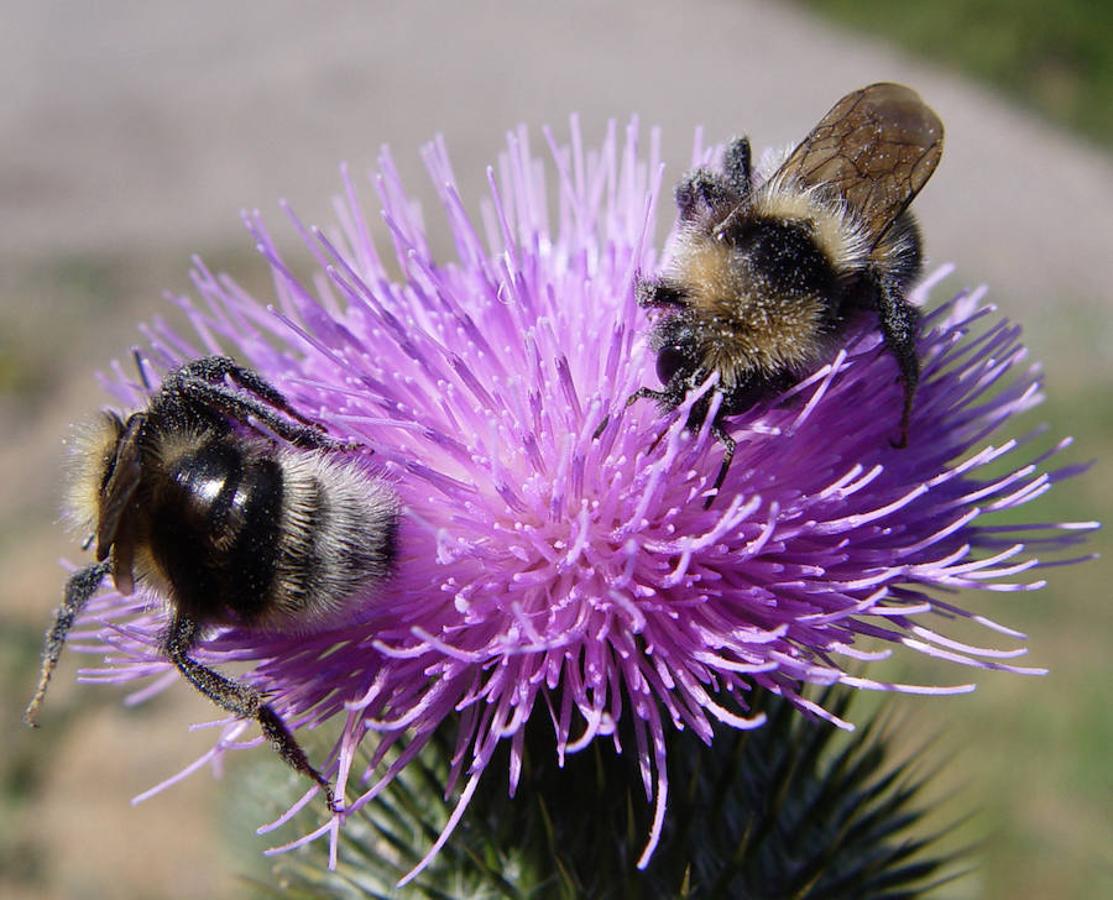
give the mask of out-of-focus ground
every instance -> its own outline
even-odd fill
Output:
[[[913,84],[945,120],[948,140],[941,167],[917,203],[931,259],[959,264],[947,288],[987,281],[1004,313],[1025,323],[1033,356],[1046,361],[1051,401],[1043,410],[1056,432],[1081,436],[1073,459],[1107,456],[1113,442],[1109,392],[1113,382],[1113,164],[1107,154],[1017,111],[987,91],[793,9],[747,0],[533,4],[214,2],[175,4],[0,3],[0,340],[0,691],[6,735],[0,746],[0,894],[7,897],[180,897],[241,895],[238,876],[261,863],[230,844],[221,784],[202,772],[136,809],[127,800],[196,758],[210,740],[185,726],[212,718],[210,706],[182,687],[139,710],[124,710],[118,689],[74,685],[75,659],[63,661],[38,733],[23,729],[18,719],[33,682],[41,634],[64,580],[56,558],[79,553],[57,523],[64,435],[103,400],[90,373],[137,342],[136,322],[169,312],[162,290],[188,291],[188,257],[194,251],[267,297],[268,279],[237,219],[239,208],[259,206],[278,224],[277,197],[288,197],[308,222],[327,219],[339,160],[367,171],[381,143],[390,143],[404,179],[430,200],[416,150],[437,132],[445,134],[466,200],[475,201],[506,130],[520,121],[565,132],[568,113],[579,112],[587,136],[598,138],[609,116],[662,126],[667,182],[683,171],[697,125],[715,142],[744,131],[761,147],[800,138],[842,93],[876,80]],[[975,874],[947,889],[947,897],[1088,897],[1113,894],[1113,723],[1110,604],[1105,562],[1050,573],[1053,588],[1040,594],[980,595],[966,604],[1031,633],[1032,663],[1053,667],[1045,680],[977,673],[980,690],[970,698],[897,698],[919,734],[944,733],[935,754],[958,751],[941,784],[957,792],[955,814],[980,809],[970,834],[984,837]],[[1108,519],[1113,485],[1105,465],[1055,489],[1036,518]],[[969,674],[916,663],[916,676],[950,682]]]

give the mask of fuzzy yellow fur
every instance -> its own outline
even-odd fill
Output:
[[[782,177],[776,177],[756,193],[751,215],[761,218],[808,222],[812,228],[812,235],[817,245],[836,271],[847,273],[862,270],[869,260],[872,237],[866,224],[850,211],[845,201],[823,197],[816,188],[803,190]]]
[[[118,420],[106,414],[93,422],[74,427],[72,437],[69,442],[66,487],[63,508],[64,521],[84,538],[95,529],[100,513],[101,489],[107,469],[112,461],[119,434]]]

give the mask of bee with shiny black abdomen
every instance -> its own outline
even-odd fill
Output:
[[[913,90],[897,84],[876,84],[847,95],[832,108],[770,178],[756,187],[752,182],[750,142],[740,138],[727,146],[721,173],[699,168],[680,182],[676,190],[680,226],[672,261],[660,277],[638,283],[639,304],[666,310],[651,332],[663,390],[639,389],[628,402],[651,397],[666,411],[679,407],[687,394],[718,372],[718,383],[692,405],[687,425],[697,429],[707,417],[714,392],[722,397],[710,431],[724,446],[724,459],[706,505],[711,503],[725,479],[736,445],[722,421],[791,386],[828,358],[857,310],[875,311],[885,343],[897,362],[905,393],[896,446],[905,446],[919,370],[915,347],[919,316],[905,294],[921,270],[921,241],[908,206],[933,173],[942,153],[943,126]]]
[[[75,619],[109,573],[120,593],[131,594],[137,582],[145,582],[169,603],[171,619],[162,650],[187,680],[219,706],[241,718],[254,718],[283,760],[321,786],[331,808],[337,809],[330,783],[310,762],[288,728],[255,688],[214,671],[190,656],[206,625],[227,624],[295,634],[321,628],[362,599],[389,574],[394,557],[401,502],[390,485],[357,466],[334,459],[335,453],[355,449],[328,437],[257,374],[222,356],[194,360],[169,373],[145,410],[123,419],[110,412],[79,446],[67,510],[73,520],[91,534],[97,561],[72,575],[46,640],[39,684],[24,717],[34,726],[48,683]],[[287,443],[274,441],[260,426]]]

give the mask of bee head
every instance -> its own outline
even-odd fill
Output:
[[[656,370],[658,377],[670,394],[678,394],[679,399],[673,406],[678,405],[686,390],[695,385],[701,372],[705,372],[705,364],[703,344],[697,329],[684,314],[669,315],[655,326],[652,338],[652,347],[657,351]]]

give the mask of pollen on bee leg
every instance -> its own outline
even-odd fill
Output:
[[[109,562],[98,562],[80,570],[71,577],[66,585],[63,603],[56,611],[54,621],[46,636],[39,680],[34,694],[25,711],[24,720],[29,726],[37,727],[38,714],[44,699],[49,682],[60,658],[67,636],[77,617],[100,586],[110,570]]]

